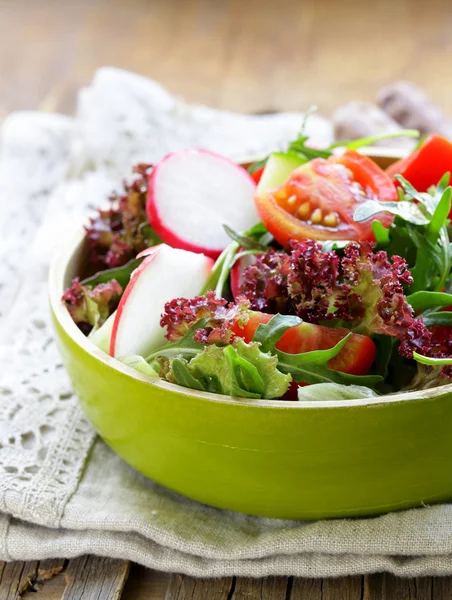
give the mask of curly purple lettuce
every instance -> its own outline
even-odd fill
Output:
[[[249,301],[239,299],[239,303],[228,303],[225,299],[216,297],[215,292],[209,291],[203,296],[197,296],[191,299],[177,298],[165,304],[164,312],[160,322],[161,326],[167,329],[166,337],[170,342],[174,342],[182,338],[194,324],[203,319],[209,319],[205,325],[197,330],[193,338],[195,342],[206,344],[229,344],[234,336],[233,330],[234,326],[244,327],[248,319]]]
[[[273,250],[259,257],[254,264],[246,268],[243,274],[243,284],[240,291],[249,302],[252,309],[268,312],[280,312],[297,315],[304,320],[313,323],[333,321],[349,324],[354,331],[366,335],[382,334],[398,338],[400,342],[399,351],[404,357],[411,358],[414,350],[424,354],[430,350],[431,335],[421,319],[416,317],[404,294],[403,285],[410,285],[412,279],[405,260],[395,255],[391,260],[384,251],[373,253],[371,243],[351,243],[345,247],[342,257],[335,251],[323,252],[319,244],[311,240],[300,242],[291,241],[288,254]]]
[[[72,318],[77,325],[85,335],[89,334],[93,328],[99,328],[116,309],[123,291],[121,286],[115,279],[111,280],[107,283],[101,283],[92,289],[87,286],[81,284],[79,278],[75,278],[72,282],[71,286],[64,292],[62,299],[65,303]]]
[[[99,210],[96,217],[92,218],[85,230],[90,248],[90,260],[92,264],[102,269],[112,268],[122,266],[150,245],[146,237],[146,227],[148,223],[146,212],[146,200],[148,185],[148,176],[152,167],[146,164],[140,164],[132,169],[137,176],[131,183],[124,182],[124,193],[120,195],[115,194],[110,198],[111,208],[107,210]]]

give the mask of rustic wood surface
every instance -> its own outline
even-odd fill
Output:
[[[197,579],[181,575],[156,572],[137,565],[131,565],[126,561],[96,557],[81,557],[70,561],[52,560],[30,562],[0,563],[0,600],[252,600],[452,600],[452,577],[401,579],[388,574],[379,574],[361,577],[347,577],[327,580],[284,577],[269,577],[265,579],[235,578],[209,579]]]
[[[316,104],[327,114],[344,101],[359,99],[372,100],[380,87],[394,80],[408,79],[424,85],[431,96],[452,115],[452,95],[450,91],[450,65],[452,61],[452,8],[450,0],[379,0],[373,3],[366,0],[245,0],[0,0],[0,115],[14,109],[33,109],[39,105],[69,111],[73,109],[76,89],[90,81],[96,68],[108,64],[135,71],[159,80],[173,92],[185,96],[187,100],[240,111],[297,110]]]
[[[77,89],[89,82],[98,66],[115,65],[159,80],[173,92],[184,96],[187,100],[244,112],[301,110],[315,103],[327,116],[341,103],[357,99],[374,100],[379,87],[399,79],[410,79],[424,86],[432,98],[452,115],[450,71],[452,60],[452,5],[450,0],[382,0],[370,3],[363,0],[304,0],[109,0],[0,0],[0,119],[13,109],[43,109],[73,113]],[[83,556],[69,561],[61,559],[0,564],[0,600],[32,599],[47,600],[295,600],[452,600],[452,578],[399,579],[386,574],[323,580],[289,578],[198,580],[188,577],[155,572],[125,561]]]

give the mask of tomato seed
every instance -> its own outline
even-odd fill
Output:
[[[319,208],[318,208],[314,210],[311,216],[311,220],[312,224],[319,224],[322,222],[323,214],[321,209]]]
[[[339,222],[338,214],[334,212],[333,212],[326,215],[323,220],[323,224],[328,227],[337,227],[337,226]]]
[[[296,215],[299,219],[303,220],[307,220],[311,213],[311,207],[309,202],[306,202],[301,205],[298,209],[296,213]]]

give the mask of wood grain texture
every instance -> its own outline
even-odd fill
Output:
[[[63,572],[66,566],[68,561],[61,559],[49,559],[38,562],[36,573],[34,579],[31,579],[27,588],[21,595],[21,600],[61,600],[66,587],[66,583]]]
[[[204,579],[198,579],[187,576],[174,574],[170,576],[167,589],[164,596],[162,596],[162,600],[230,600],[230,593],[233,588],[234,582],[234,578]]]
[[[322,600],[323,584],[323,580],[319,579],[301,578],[293,578],[292,584],[288,600]]]
[[[32,585],[36,578],[38,567],[38,561],[33,561],[29,562],[0,563],[0,600],[16,600],[21,597],[24,592]]]
[[[242,578],[236,579],[233,591],[228,600],[260,600],[264,599],[273,600],[286,600],[289,592],[289,578],[285,577],[270,577],[262,579]]]
[[[127,561],[98,557],[84,556],[70,561],[65,576],[66,582],[66,586],[61,600],[117,600],[121,597],[128,574],[130,565]]]
[[[322,579],[271,577],[259,579],[244,578],[196,579],[188,576],[158,572],[136,565],[132,565],[130,575],[126,582],[129,565],[126,561],[99,558],[90,556],[67,561],[60,559],[26,562],[0,563],[0,600],[126,600],[452,600],[452,577],[397,578],[389,574],[378,574],[362,577],[347,577],[332,579]]]
[[[121,600],[160,600],[164,599],[169,584],[170,574],[149,569],[135,563],[131,568],[129,575]]]
[[[111,65],[135,71],[158,80],[175,93],[185,96],[187,100],[246,112],[303,109],[315,103],[326,115],[341,103],[357,99],[372,100],[380,87],[394,80],[409,79],[421,84],[448,113],[452,115],[452,99],[449,66],[452,61],[452,3],[448,0],[382,0],[372,3],[355,0],[340,2],[333,0],[277,0],[220,0],[83,0],[63,2],[56,0],[0,0],[0,114],[19,108],[31,109],[39,105],[73,111],[76,90],[89,82],[98,66]]]

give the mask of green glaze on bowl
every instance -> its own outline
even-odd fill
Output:
[[[296,519],[314,519],[375,514],[452,499],[452,384],[437,389],[362,400],[303,402],[251,401],[198,392],[145,377],[101,352],[77,329],[61,301],[63,290],[80,269],[86,256],[83,231],[79,231],[56,258],[50,271],[50,301],[58,345],[75,390],[88,417],[107,444],[132,466],[157,482],[190,498],[218,507],[261,516]]]

